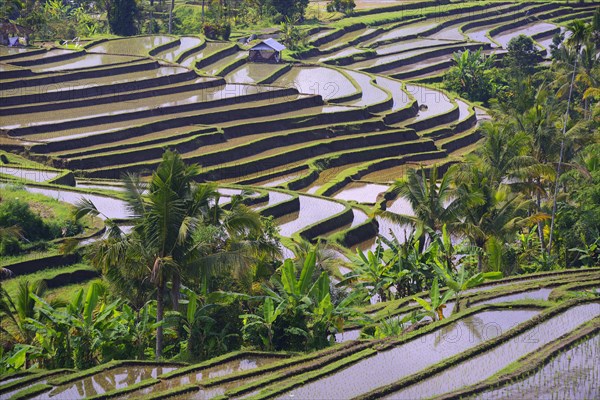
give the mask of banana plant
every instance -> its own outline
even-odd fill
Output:
[[[244,325],[243,330],[246,332],[254,328],[265,331],[265,335],[261,335],[261,339],[265,348],[270,351],[273,350],[273,339],[274,331],[273,327],[275,322],[286,306],[285,302],[281,302],[275,307],[272,297],[267,297],[264,302],[262,308],[262,315],[254,314],[245,314],[240,316],[244,321]]]
[[[437,259],[434,268],[439,277],[445,282],[449,289],[448,292],[455,293],[455,304],[453,313],[458,313],[460,310],[460,301],[461,293],[469,289],[477,287],[487,280],[496,280],[502,278],[503,276],[502,272],[479,272],[471,276],[463,265],[460,266],[458,272],[454,273],[445,268],[444,264]]]
[[[440,296],[438,278],[436,277],[433,281],[429,294],[430,302],[416,296],[412,298],[423,308],[420,316],[428,316],[435,321],[444,319],[443,311],[447,302],[455,293],[451,290],[447,290],[444,294]]]
[[[378,294],[380,301],[385,302],[390,297],[389,290],[403,275],[403,270],[395,272],[393,267],[397,264],[398,259],[397,254],[387,259],[380,241],[374,253],[371,249],[365,253],[357,248],[356,251],[356,256],[353,260],[354,267],[351,273],[347,275],[341,284],[348,284],[352,283],[355,288],[357,287],[365,289],[372,297]]]

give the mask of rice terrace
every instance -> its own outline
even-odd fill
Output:
[[[464,399],[600,399],[600,3],[591,1],[237,0],[71,0],[1,0],[0,25],[0,399]]]

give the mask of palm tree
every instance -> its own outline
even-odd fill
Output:
[[[172,32],[173,13],[175,0],[171,0],[171,3],[169,11],[168,31],[169,34],[173,33]]]
[[[550,232],[549,240],[547,250],[548,256],[552,248],[554,226],[555,222],[559,181],[564,153],[566,132],[569,119],[569,115],[571,102],[577,67],[577,61],[579,57],[581,47],[584,42],[589,39],[591,32],[591,27],[580,20],[575,20],[567,25],[567,29],[571,32],[571,36],[567,40],[567,45],[575,48],[576,53],[568,96],[566,112],[564,118],[561,140],[560,153],[558,163],[556,169],[556,176],[553,196],[551,217]]]
[[[586,41],[580,52],[580,65],[575,80],[577,83],[582,85],[584,108],[584,117],[591,118],[591,112],[589,112],[590,89],[597,88],[600,86],[598,71],[600,64],[600,57],[598,54],[598,48],[592,41]]]
[[[467,160],[481,169],[485,170],[491,184],[496,186],[502,183],[506,183],[510,184],[520,180],[523,170],[535,164],[535,159],[528,155],[529,149],[530,139],[524,132],[516,130],[513,124],[508,123],[488,122],[484,122],[481,126],[481,130],[485,138],[484,143],[477,153],[468,156]]]
[[[105,276],[120,287],[122,293],[132,289],[137,307],[144,304],[149,290],[154,290],[157,302],[157,317],[156,358],[162,355],[162,327],[167,283],[171,283],[171,300],[173,310],[179,309],[179,296],[182,279],[199,280],[205,294],[209,291],[208,281],[212,273],[229,268],[242,268],[248,266],[249,260],[261,246],[260,240],[243,240],[245,234],[261,238],[262,227],[258,216],[236,199],[226,211],[218,205],[219,195],[213,184],[194,185],[193,179],[199,172],[199,165],[187,166],[176,152],[166,150],[161,163],[153,174],[148,185],[143,184],[137,177],[126,177],[126,198],[134,227],[130,234],[124,236],[114,221],[108,220],[109,233],[106,239],[98,243],[92,262],[103,270]],[[75,216],[80,217],[87,214],[99,215],[97,208],[90,201],[81,201]]]
[[[415,225],[418,233],[429,230],[435,232],[440,232],[444,224],[453,224],[456,220],[456,213],[459,208],[453,187],[451,186],[453,170],[449,170],[438,180],[438,171],[437,166],[433,166],[428,177],[422,167],[419,173],[414,170],[409,170],[404,178],[395,182],[395,192],[410,203],[415,216],[400,215],[389,212],[382,212],[382,216],[398,223]]]
[[[463,219],[458,230],[475,246],[484,251],[492,252],[492,247],[500,243],[507,243],[521,227],[544,218],[543,214],[537,213],[531,216],[527,216],[527,212],[530,206],[529,202],[524,201],[522,197],[511,192],[508,187],[504,185],[496,186],[491,184],[484,172],[473,166],[469,177],[461,179],[458,183],[457,193],[463,204],[462,215]],[[483,272],[483,252],[478,252],[478,270]]]

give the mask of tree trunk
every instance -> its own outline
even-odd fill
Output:
[[[540,242],[541,252],[545,252],[545,245],[544,240],[543,227],[542,222],[538,222],[537,224],[538,228],[538,234]],[[539,191],[537,193],[537,210],[539,211],[541,208],[541,197]],[[537,181],[539,187],[541,187],[541,181],[539,178]]]
[[[179,299],[181,283],[181,277],[177,274],[173,274],[172,281],[172,288],[171,293],[173,310],[175,311],[179,311],[180,307],[179,306]]]
[[[162,283],[158,285],[157,292],[157,323],[161,323],[163,319],[164,309],[164,288]],[[156,359],[158,360],[162,357],[163,343],[163,329],[162,325],[158,325],[156,333]]]
[[[168,33],[171,34],[172,32],[172,28],[173,14],[174,4],[174,0],[171,0],[171,4],[169,12],[169,16]]]

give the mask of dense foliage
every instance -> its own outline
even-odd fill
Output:
[[[11,297],[0,284],[0,372],[35,366],[47,368],[85,368],[114,359],[169,359],[202,360],[245,347],[272,350],[306,351],[326,347],[349,322],[370,322],[354,306],[409,297],[426,290],[430,300],[414,299],[423,308],[402,320],[391,320],[365,329],[365,334],[378,338],[402,333],[404,321],[442,320],[446,301],[455,300],[454,313],[469,305],[461,303],[461,294],[491,278],[532,272],[600,264],[600,107],[598,39],[600,13],[589,26],[578,20],[569,25],[570,37],[556,36],[551,67],[533,67],[539,56],[531,39],[521,36],[510,41],[508,53],[501,63],[479,50],[454,55],[455,64],[443,82],[449,90],[489,106],[494,119],[481,124],[482,145],[461,163],[445,169],[410,170],[394,184],[395,194],[410,202],[415,215],[399,215],[383,211],[379,215],[413,227],[405,240],[379,238],[375,250],[358,251],[349,262],[352,268],[334,284],[330,278],[330,265],[319,244],[296,243],[294,257],[283,261],[275,224],[247,207],[250,192],[233,196],[227,206],[222,206],[216,185],[195,183],[201,167],[185,164],[177,152],[168,150],[147,183],[134,175],[124,178],[132,228],[126,233],[117,221],[106,219],[107,234],[88,249],[87,260],[102,273],[102,283],[94,283],[67,303],[48,301],[43,285],[20,280],[17,294]],[[195,18],[175,19],[174,30],[185,30],[188,23],[214,37],[227,38],[241,8],[266,13],[282,24],[285,43],[301,43],[298,26],[308,2],[302,1],[202,2],[201,26]],[[99,210],[89,200],[80,202],[70,225],[55,225],[36,214],[26,202],[15,199],[0,202],[0,252],[10,253],[24,241],[46,240],[79,232],[76,221],[87,215],[100,216]],[[84,18],[75,10],[103,7],[97,3],[65,4],[35,1],[9,8],[10,17],[43,27],[49,35],[72,35],[68,30],[101,26]],[[165,30],[164,21],[153,14],[158,4],[114,8],[126,13],[109,12],[118,0],[110,0],[106,8],[112,32],[128,33]],[[332,8],[345,7],[346,2],[334,2]],[[150,25],[140,22],[149,15]]]
[[[47,242],[57,238],[70,237],[81,233],[83,229],[83,224],[74,221],[64,214],[69,209],[64,206],[59,206],[58,202],[47,199],[42,200],[44,196],[34,196],[16,187],[5,187],[3,195],[0,199],[0,256],[12,256],[47,247]],[[31,206],[36,207],[34,211]]]

